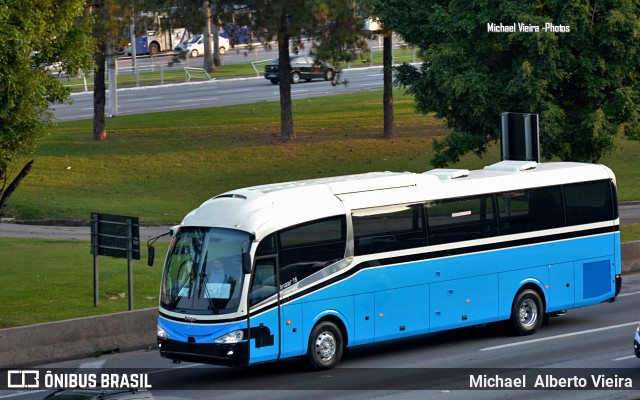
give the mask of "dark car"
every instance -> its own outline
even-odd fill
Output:
[[[634,337],[634,350],[636,357],[640,358],[640,326],[639,324],[636,328],[635,336]]]
[[[315,61],[313,57],[302,55],[295,55],[290,57],[291,69],[291,81],[294,85],[302,79],[309,81],[315,78],[319,78],[327,80],[333,79],[334,73],[333,67],[329,64]],[[264,74],[265,78],[269,80],[274,84],[279,84],[279,60],[277,59],[271,63],[266,65]]]

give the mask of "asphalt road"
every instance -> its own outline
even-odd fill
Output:
[[[263,101],[278,101],[280,88],[262,77],[252,77],[250,78],[225,79],[140,87],[117,90],[117,115],[126,115],[203,108],[252,103]],[[346,84],[332,85],[329,81],[317,80],[292,85],[291,93],[293,99],[305,98],[379,89],[383,88],[382,67],[365,67],[343,71],[342,77]],[[56,104],[53,108],[56,119],[60,121],[87,119],[93,118],[93,91],[73,93],[71,104]],[[114,115],[107,104],[106,115]]]
[[[7,223],[0,223],[0,237],[29,238],[33,238],[67,240],[82,240],[91,241],[90,226],[41,225]],[[148,227],[142,226],[140,229],[140,238],[143,243],[152,238],[168,232],[170,226],[160,226]],[[166,236],[159,241],[169,241]]]

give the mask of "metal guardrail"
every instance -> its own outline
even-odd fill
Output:
[[[204,68],[186,67],[184,67],[185,74],[187,75],[187,82],[190,82],[191,78],[195,76],[191,73],[193,72],[197,72],[201,74],[202,75],[206,76],[207,80],[211,80],[213,79],[209,74]]]
[[[273,61],[272,59],[267,59],[269,60],[263,60],[251,62],[251,64],[256,73],[256,76],[260,77],[261,76],[261,72],[256,68],[256,64],[264,64],[269,63]]]

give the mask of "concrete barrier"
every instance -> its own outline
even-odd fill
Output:
[[[621,247],[622,259],[622,265],[623,275],[626,273],[640,272],[640,241],[633,241],[631,242],[622,243]]]
[[[39,365],[71,359],[96,356],[107,352],[141,350],[156,345],[157,321],[158,312],[157,308],[147,309],[89,317],[4,329],[0,330],[0,368],[13,368]]]
[[[156,329],[158,312],[156,308],[68,320],[0,330],[0,368],[14,368],[39,365],[71,359],[93,356],[107,352],[140,350],[156,346]],[[622,243],[622,253],[623,275],[640,271],[640,241]]]

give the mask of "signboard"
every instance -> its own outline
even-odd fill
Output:
[[[539,123],[538,114],[516,113],[506,112],[501,114],[502,130],[501,134],[502,148],[502,160],[531,161],[540,162],[539,139]]]
[[[98,213],[91,213],[91,254],[109,256],[119,258],[128,258],[129,242],[131,242],[131,259],[140,260],[139,222],[137,217],[132,217]]]
[[[93,257],[94,281],[94,306],[97,307],[99,302],[98,291],[98,256],[102,255],[120,258],[126,258],[128,267],[128,286],[129,310],[133,310],[133,284],[132,259],[140,260],[139,222],[137,217],[124,216],[99,213],[91,213],[91,253]]]

